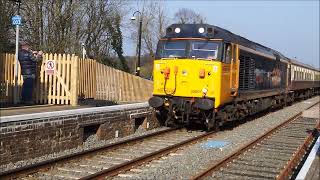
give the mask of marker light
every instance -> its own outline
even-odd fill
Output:
[[[164,73],[164,75],[165,79],[169,79],[170,73],[170,68],[168,67],[166,67]]]
[[[201,78],[205,78],[205,69],[200,69],[199,74],[200,79]]]
[[[198,30],[198,32],[202,34],[203,32],[204,34],[205,29],[202,27],[201,26]]]
[[[175,27],[175,33],[180,33],[181,29],[177,27],[176,29]]]

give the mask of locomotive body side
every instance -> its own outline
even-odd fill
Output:
[[[288,61],[276,56],[270,56],[245,47],[240,46],[240,50],[239,57],[240,61],[239,78],[239,95],[236,100],[247,100],[265,97],[283,94],[286,92],[287,79],[288,73],[287,71]]]

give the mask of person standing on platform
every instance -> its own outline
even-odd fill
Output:
[[[21,73],[23,77],[23,83],[21,95],[23,105],[24,104],[28,104],[30,105],[34,103],[32,98],[33,92],[37,69],[37,63],[42,60],[42,51],[32,51],[31,48],[30,44],[27,42],[21,42],[21,47],[18,54],[18,58],[20,65],[21,69]]]

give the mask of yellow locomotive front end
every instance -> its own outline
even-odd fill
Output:
[[[231,52],[232,48],[231,44],[226,45],[222,39],[218,39],[210,38],[211,32],[213,36],[213,30],[208,27],[201,25],[173,25],[167,29],[167,35],[159,41],[153,70],[154,84],[153,97],[149,99],[149,104],[156,109],[163,119],[164,125],[179,124],[187,124],[199,122],[206,125],[208,129],[215,126],[214,122],[215,110],[222,104],[232,100],[230,85],[232,76],[230,70],[233,67],[229,64],[227,65],[221,61],[227,57],[231,59],[232,54]]]
[[[203,98],[212,99],[219,96],[220,88],[220,83],[219,68],[221,68],[221,62],[203,60],[187,59],[161,59],[159,60],[155,60],[154,65],[154,89],[153,94],[160,96],[173,96],[184,97]]]

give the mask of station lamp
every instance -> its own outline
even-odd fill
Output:
[[[140,76],[140,67],[141,51],[141,42],[142,26],[142,15],[140,11],[136,11],[133,13],[133,17],[132,15],[131,20],[134,20],[132,21],[136,20],[135,14],[138,13],[139,15],[139,31],[138,46],[138,58],[136,70],[136,75],[139,76]]]

